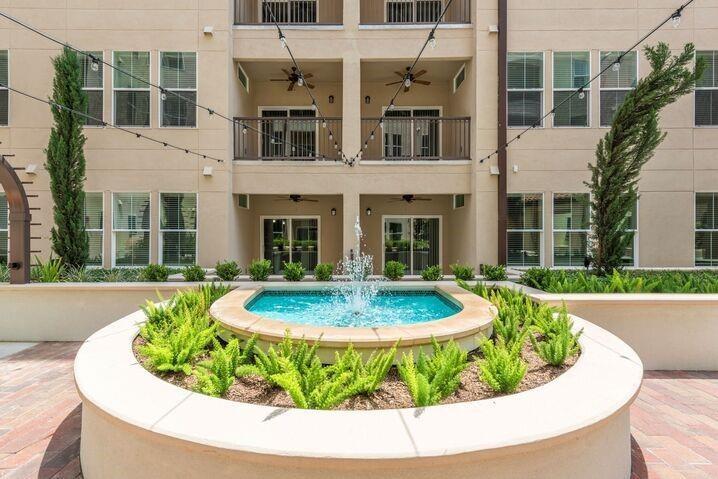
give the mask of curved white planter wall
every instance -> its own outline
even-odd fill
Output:
[[[614,335],[575,317],[576,326],[586,330],[581,340],[583,354],[574,367],[549,384],[524,393],[488,400],[419,409],[372,411],[312,411],[252,405],[211,398],[178,388],[153,376],[135,361],[130,345],[144,316],[139,311],[109,326],[92,336],[80,349],[75,364],[76,383],[83,400],[82,448],[81,457],[85,479],[205,478],[222,479],[355,479],[371,477],[386,479],[520,479],[624,479],[630,476],[630,437],[628,408],[639,391],[643,370],[639,357]]]

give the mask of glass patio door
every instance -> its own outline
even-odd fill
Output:
[[[384,264],[389,261],[399,261],[407,266],[407,274],[416,275],[428,267],[441,264],[441,257],[440,217],[397,217],[384,219]]]
[[[260,155],[265,158],[312,158],[316,156],[317,144],[317,129],[316,112],[310,109],[267,109],[261,111],[261,126],[262,134],[260,140],[262,146]]]
[[[282,274],[284,262],[301,262],[308,272],[313,272],[319,260],[319,222],[317,218],[264,218],[263,223],[263,258],[271,261],[273,274]]]
[[[398,108],[385,112],[386,120],[383,127],[384,158],[397,160],[422,158],[427,159],[437,159],[441,156],[440,131],[440,110],[435,108]]]

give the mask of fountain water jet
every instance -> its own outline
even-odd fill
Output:
[[[378,293],[378,281],[369,281],[368,277],[371,273],[373,269],[373,256],[362,253],[362,245],[363,233],[361,228],[359,215],[357,216],[354,228],[356,241],[355,246],[356,254],[351,257],[345,257],[341,265],[341,271],[348,279],[338,286],[338,291],[345,307],[355,315],[361,315],[366,309]]]

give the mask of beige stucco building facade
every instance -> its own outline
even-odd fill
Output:
[[[591,75],[600,70],[603,52],[623,51],[679,6],[677,0],[580,0],[576,1],[508,0],[508,31],[498,33],[500,0],[456,0],[451,14],[436,32],[436,48],[427,47],[415,71],[426,70],[408,92],[399,94],[394,108],[373,141],[367,137],[398,86],[385,84],[399,81],[430,33],[433,10],[440,2],[412,1],[409,8],[388,1],[332,0],[272,2],[284,21],[283,32],[334,134],[330,140],[305,88],[280,81],[293,66],[274,26],[265,22],[249,0],[153,0],[113,2],[102,0],[0,1],[3,11],[83,50],[98,52],[110,63],[116,52],[149,52],[149,81],[160,83],[164,52],[196,52],[196,102],[232,118],[243,118],[236,124],[198,109],[195,127],[162,126],[163,94],[149,87],[149,126],[136,129],[146,135],[226,160],[220,163],[164,148],[111,128],[87,127],[87,192],[102,192],[101,263],[105,268],[128,263],[116,261],[125,230],[137,228],[116,218],[120,193],[139,193],[150,198],[143,231],[149,263],[166,262],[162,246],[167,227],[164,194],[196,193],[194,236],[197,254],[183,257],[208,267],[223,259],[234,259],[244,266],[254,258],[266,257],[272,261],[337,262],[355,248],[354,223],[360,217],[366,249],[375,255],[377,271],[384,259],[402,259],[414,274],[430,264],[495,263],[499,260],[497,159],[478,161],[497,148],[500,35],[505,34],[509,52],[542,53],[539,111],[548,113],[554,101],[554,52],[587,52]],[[718,260],[718,232],[714,241],[716,252],[696,250],[696,192],[718,192],[718,129],[695,125],[696,100],[691,94],[665,110],[660,121],[669,136],[642,174],[633,265],[641,267],[695,267],[697,254]],[[570,235],[554,223],[557,195],[587,192],[588,168],[597,141],[608,129],[601,126],[601,88],[598,80],[587,94],[588,125],[557,128],[550,117],[508,149],[506,179],[508,194],[532,194],[542,198],[535,225],[510,228],[534,234],[522,249],[520,264],[566,265],[557,260],[554,242]],[[38,165],[36,175],[20,172],[34,198],[33,249],[48,257],[52,209],[48,175],[42,166],[52,120],[48,106],[10,92],[8,126],[0,128],[0,150],[17,166]],[[44,98],[51,94],[53,69],[50,59],[59,53],[58,45],[0,18],[0,50],[8,50],[8,85]],[[684,12],[680,27],[664,26],[649,42],[667,41],[674,49],[693,41],[699,51],[718,51],[718,2],[698,0]],[[101,87],[104,122],[117,119],[117,73],[105,65]],[[354,167],[335,161],[339,148],[349,157],[362,150],[365,141],[372,143]],[[647,61],[638,53],[638,77],[648,71]],[[522,131],[509,126],[509,138]],[[308,155],[292,150],[298,144]]]

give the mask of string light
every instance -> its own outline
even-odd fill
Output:
[[[437,46],[437,41],[435,37],[435,33],[433,29],[430,33],[429,38],[428,45],[429,43],[430,48],[435,49]]]
[[[285,49],[287,48],[287,43],[286,38],[280,29],[279,33],[279,37],[280,43],[282,48]]]
[[[520,140],[524,134],[536,128],[542,124],[543,120],[553,114],[562,106],[568,102],[575,96],[577,96],[582,99],[585,97],[585,89],[589,88],[591,84],[599,78],[610,69],[617,73],[621,69],[620,62],[627,53],[634,50],[669,22],[672,21],[675,27],[677,21],[679,22],[683,11],[696,0],[689,0],[679,7],[668,17],[641,38],[629,48],[625,50],[621,53],[613,64],[610,64],[605,67],[583,85],[569,95],[549,112],[543,116],[535,123],[523,130],[507,142],[488,155],[479,160],[481,164],[493,156],[498,155],[500,151],[505,150],[513,143]]]
[[[304,85],[304,80],[301,73],[300,73],[298,78],[297,83],[300,87]]]
[[[82,50],[68,43],[62,41],[4,12],[0,11],[0,16],[58,45],[71,50],[92,60],[91,67],[94,71],[94,64],[97,63],[97,71],[99,71],[100,65],[106,66],[124,75],[133,80],[160,91],[160,97],[164,99],[170,95],[186,103],[194,106],[199,109],[207,111],[210,116],[215,115],[230,123],[235,126],[238,125],[244,129],[248,129],[266,138],[271,136],[268,132],[253,127],[219,112],[209,107],[204,106],[189,98],[183,96],[179,93],[171,90],[166,90],[159,85],[151,82],[102,59],[95,56],[90,52]],[[314,150],[304,145],[297,145],[287,140],[283,140],[279,143],[296,146],[299,149],[311,155],[315,154]],[[111,126],[99,120],[97,121],[104,126]]]
[[[680,26],[681,20],[681,16],[682,18],[681,12],[675,12],[673,16],[672,17],[672,23],[674,28],[678,28]]]

